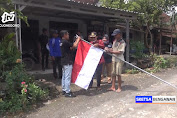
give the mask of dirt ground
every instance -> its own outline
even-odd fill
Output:
[[[112,85],[106,83],[106,78],[101,86],[103,90],[98,91],[94,88],[88,90],[84,90],[72,84],[72,91],[78,96],[75,98],[66,98],[60,94],[57,98],[49,100],[49,101],[44,103],[43,106],[26,114],[24,117],[29,118],[177,118],[177,104],[135,104],[135,96],[139,95],[144,96],[144,95],[153,96],[177,96],[177,90],[145,74],[140,73],[135,75],[127,74],[122,74],[122,92],[118,93],[106,90]],[[172,69],[162,70],[161,72],[154,74],[165,80],[177,86],[177,67]],[[60,79],[56,80],[52,79],[52,75],[42,77],[47,80],[47,82],[53,83],[54,87],[61,93]],[[95,87],[95,82],[94,85]]]

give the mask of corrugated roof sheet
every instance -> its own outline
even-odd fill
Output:
[[[87,2],[87,3],[79,1],[71,0],[66,0],[69,2],[78,3],[79,4],[88,5],[100,8],[103,8],[111,10],[123,11],[126,12],[138,14],[138,12],[137,12],[126,10],[115,8],[108,7],[98,6],[95,4],[91,4]]]

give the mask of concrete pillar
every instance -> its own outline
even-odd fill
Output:
[[[19,29],[19,47],[21,54],[22,52],[22,37],[21,28],[22,28],[21,24],[21,20],[22,19],[18,18],[19,22],[18,20],[20,26]]]
[[[18,29],[19,28],[15,27],[15,32],[16,40],[16,44],[17,48],[19,48],[18,41],[18,37],[19,39],[18,34]],[[15,24],[19,23],[18,22],[17,13],[15,11]],[[19,9],[16,7],[18,7],[15,3],[15,10]]]
[[[19,24],[20,26],[20,27],[15,27],[15,31],[16,41],[16,45],[17,47],[20,51],[22,54],[22,45],[21,36],[21,19],[17,17],[17,13],[15,13],[15,24]],[[15,4],[15,10],[19,10],[20,9],[20,5]]]
[[[129,19],[126,19],[126,61],[129,62],[129,54],[130,48],[129,39],[130,41],[129,32],[130,32],[129,27]],[[126,64],[126,68],[127,67],[130,65]]]

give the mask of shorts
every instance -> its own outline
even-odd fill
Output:
[[[122,74],[122,67],[123,69],[124,62],[120,61],[118,62],[112,62],[112,76],[117,76]]]

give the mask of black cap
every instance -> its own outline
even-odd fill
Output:
[[[115,36],[120,33],[121,33],[120,29],[115,29],[111,35],[114,36]]]

